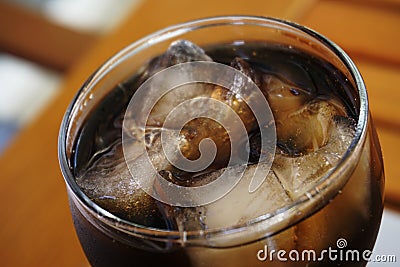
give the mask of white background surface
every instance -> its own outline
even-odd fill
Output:
[[[366,266],[371,267],[391,267],[400,266],[400,212],[386,208],[385,209],[383,215],[382,223],[375,247],[373,253],[373,257],[377,255],[396,255],[396,262],[371,262]]]

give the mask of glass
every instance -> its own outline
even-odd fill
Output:
[[[59,160],[66,183],[70,206],[77,234],[88,259],[93,266],[103,266],[136,265],[153,266],[157,264],[165,266],[303,266],[306,262],[312,266],[343,265],[364,266],[374,245],[379,228],[383,207],[384,172],[379,143],[369,112],[366,88],[361,76],[355,65],[342,49],[321,35],[301,25],[272,18],[241,16],[228,16],[202,19],[173,26],[147,36],[125,48],[101,66],[84,84],[66,112],[59,135]],[[293,47],[325,60],[343,73],[347,81],[356,89],[348,96],[354,100],[354,110],[357,115],[355,136],[343,157],[333,169],[316,184],[284,207],[246,222],[228,227],[184,232],[147,227],[123,219],[101,207],[84,194],[76,182],[72,165],[75,143],[82,127],[94,108],[116,85],[130,77],[151,59],[165,52],[172,41],[181,39],[188,40],[202,47],[218,44],[254,41],[272,43]]]

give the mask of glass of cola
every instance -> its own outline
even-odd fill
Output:
[[[154,33],[128,46],[102,65],[82,86],[66,112],[59,135],[59,161],[66,184],[71,212],[78,237],[89,261],[94,266],[358,266],[365,266],[369,260],[379,228],[383,207],[384,171],[379,143],[369,110],[366,88],[359,71],[344,51],[328,39],[312,30],[297,24],[272,18],[243,16],[228,16],[201,19],[176,25]]]

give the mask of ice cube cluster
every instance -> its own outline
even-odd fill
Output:
[[[219,200],[201,207],[189,208],[176,207],[156,201],[146,194],[133,179],[120,153],[113,152],[100,156],[85,173],[76,179],[83,191],[98,204],[121,217],[143,225],[183,231],[202,230],[235,225],[274,211],[290,203],[310,189],[337,164],[349,146],[354,136],[354,122],[346,116],[345,109],[339,100],[320,96],[284,78],[284,74],[266,73],[254,67],[245,58],[235,57],[230,65],[249,77],[262,91],[270,106],[274,116],[277,133],[277,147],[272,168],[267,167],[263,162],[256,162],[259,157],[258,125],[252,112],[237,94],[216,85],[193,84],[177,88],[162,97],[154,107],[148,119],[145,137],[138,137],[134,128],[126,129],[133,140],[146,143],[147,152],[159,174],[170,182],[185,186],[201,186],[218,178],[221,172],[226,171],[226,160],[231,150],[228,134],[217,122],[204,118],[200,118],[190,121],[181,129],[178,142],[181,153],[187,158],[193,160],[199,158],[199,145],[204,138],[211,138],[217,147],[216,159],[208,169],[201,173],[188,173],[180,170],[171,165],[163,153],[160,134],[163,122],[176,105],[186,100],[204,96],[221,101],[229,105],[240,117],[250,138],[250,159],[243,176],[233,190]],[[212,60],[200,47],[186,40],[180,40],[172,43],[165,53],[151,61],[142,75],[142,82],[154,74],[170,66],[184,62]],[[254,192],[249,194],[248,185],[256,168],[265,168],[265,182]],[[130,164],[136,164],[141,172],[141,156],[134,154],[128,160]],[[229,166],[229,171],[233,176],[239,166]],[[116,151],[121,151],[121,142],[114,147]],[[206,110],[207,107],[192,107]],[[148,101],[143,98],[143,106]],[[155,93],[150,90],[148,94]]]

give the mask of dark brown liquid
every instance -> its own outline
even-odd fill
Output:
[[[367,166],[361,166],[353,185],[348,185],[338,197],[316,214],[276,236],[253,243],[254,248],[262,249],[264,243],[280,245],[286,233],[296,239],[295,248],[309,249],[315,245],[312,241],[302,241],[304,236],[308,237],[304,240],[318,240],[321,244],[335,246],[336,239],[343,236],[351,243],[351,248],[364,249],[371,248],[375,240],[382,210],[380,185],[383,177],[382,165],[370,166],[374,170],[370,173]],[[205,50],[207,54],[217,62],[228,64],[236,57],[240,57],[250,64],[257,73],[270,74],[283,80],[292,85],[307,90],[313,98],[339,101],[344,108],[349,121],[357,121],[359,103],[352,85],[341,72],[329,63],[304,52],[284,46],[260,43],[249,44],[228,44],[213,46]],[[188,255],[194,252],[190,249],[170,244],[147,241],[127,236],[119,231],[108,235],[92,225],[81,213],[71,200],[71,207],[77,232],[90,262],[95,266],[203,266]],[[101,157],[123,158],[121,147],[122,121],[128,104],[135,91],[144,79],[142,74],[133,74],[131,79],[121,83],[102,100],[87,119],[80,131],[70,163],[75,175],[80,176]],[[119,217],[145,226],[163,229],[175,229],[169,219],[164,216],[163,206],[156,205],[160,211],[151,213],[139,212],[137,208],[126,209],[112,206],[112,202],[94,201],[99,205]],[[348,224],[359,224],[358,228],[350,227],[351,232],[340,228],[348,226],[336,222],[349,214],[358,212],[358,206],[364,202],[348,203],[353,199],[348,197],[356,187],[366,181],[368,182],[366,190],[370,204],[366,204],[367,219],[361,216]],[[298,156],[298,152],[291,143],[278,142],[278,149],[293,156]],[[379,157],[380,151],[372,137],[369,149],[366,153],[371,155],[370,163]],[[217,267],[231,261],[223,258],[212,259],[204,256],[204,266],[208,266],[211,261]],[[269,263],[255,261],[257,250],[253,254],[242,257],[245,261],[249,260],[261,265],[280,266],[277,261]],[[226,249],[226,255],[231,255],[233,259],[244,249],[239,248]],[[326,223],[322,228],[332,228],[332,233],[327,233],[317,228],[311,229],[314,225]],[[200,248],[211,255],[215,255],[215,249]],[[362,262],[352,262],[348,266],[357,266],[366,264]],[[257,154],[257,142],[250,152]],[[342,262],[332,264],[332,266],[345,266]],[[322,266],[327,266],[332,262],[325,262]],[[294,88],[292,94],[298,94]],[[324,222],[318,222],[324,217]],[[335,224],[341,227],[333,227]]]

